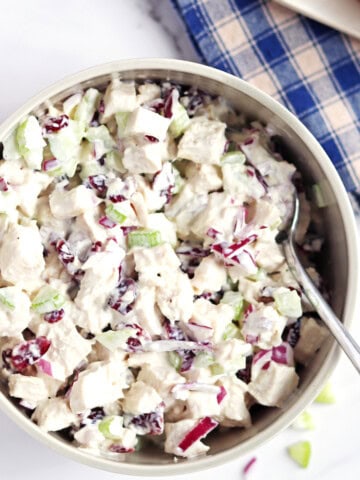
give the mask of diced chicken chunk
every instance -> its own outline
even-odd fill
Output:
[[[192,420],[184,420],[174,423],[165,423],[165,434],[166,438],[165,443],[165,452],[168,453],[187,458],[189,458],[200,455],[206,453],[209,449],[209,447],[205,445],[199,439],[195,442],[188,448],[184,451],[179,448],[179,445],[184,438],[197,424],[199,420]]]
[[[156,292],[155,287],[149,286],[140,282],[137,298],[133,310],[133,314],[137,322],[151,335],[160,335],[162,332],[162,326],[161,322],[162,316],[160,311],[155,303],[156,299]]]
[[[64,381],[85,358],[91,352],[91,341],[84,339],[77,331],[73,323],[65,317],[60,322],[52,324],[42,322],[39,326],[37,333],[38,336],[46,336],[51,342],[50,348],[42,358],[50,363],[52,375],[55,379]]]
[[[143,145],[130,145],[124,150],[123,163],[124,167],[132,174],[138,174],[142,173],[153,174],[160,170],[162,165],[162,145],[159,143],[148,143]]]
[[[191,122],[180,141],[178,147],[178,157],[184,159],[191,160],[196,163],[216,164],[220,164],[220,159],[224,151],[226,140],[225,134],[226,124],[218,121],[209,120],[199,117]]]
[[[125,397],[123,401],[123,408],[125,412],[130,413],[134,415],[140,415],[140,414],[153,412],[159,405],[162,401],[162,399],[157,392],[153,387],[141,381],[136,381],[138,382],[133,383],[130,389],[125,393]]]
[[[249,411],[248,411],[245,397],[247,390],[247,385],[236,377],[234,376],[230,376],[226,377],[222,377],[220,383],[225,390],[225,395],[220,404],[220,412],[219,416],[215,417],[220,423],[222,426],[229,427],[249,427],[251,424],[251,419]]]
[[[104,97],[104,105],[105,109],[102,118],[102,122],[107,122],[111,116],[118,112],[130,112],[134,110],[137,106],[137,102],[135,86],[133,83],[129,83],[121,82],[117,79],[114,79],[109,85],[106,90]]]
[[[210,237],[206,237],[207,232],[211,227],[223,233],[225,239],[232,239],[236,217],[239,211],[239,203],[235,201],[232,197],[223,192],[219,193],[215,192],[210,194],[209,193],[207,206],[196,218],[192,224],[191,231],[197,236],[202,239],[206,239],[210,244],[212,241]]]
[[[248,386],[248,390],[260,405],[281,407],[298,385],[299,378],[295,371],[295,367],[291,367],[281,364],[271,361],[269,368],[261,370],[254,380],[252,380]]]
[[[187,183],[193,188],[194,192],[199,193],[206,193],[220,189],[222,186],[222,180],[219,167],[214,165],[204,164],[198,164],[190,163],[185,170],[185,174],[188,180]]]
[[[167,406],[170,406],[174,401],[173,397],[170,392],[171,388],[175,385],[181,383],[185,383],[185,378],[178,374],[175,369],[170,366],[166,367],[157,366],[156,368],[153,368],[153,365],[145,364],[141,369],[136,381],[141,381],[151,386],[156,390]]]
[[[46,399],[50,396],[46,383],[42,378],[31,376],[27,376],[20,374],[11,374],[8,379],[9,385],[9,393],[12,397],[19,398],[31,404],[32,405],[36,405],[40,402]]]
[[[40,428],[45,431],[58,431],[77,423],[77,416],[70,410],[67,399],[60,398],[52,398],[43,402],[37,407],[32,416],[32,420],[35,421]]]
[[[182,189],[179,194],[175,195],[165,210],[167,217],[173,220],[176,224],[177,231],[180,238],[185,238],[190,234],[190,230],[194,220],[197,215],[204,211],[208,201],[207,194],[204,193],[200,194],[195,193],[190,185],[185,185]]]
[[[30,301],[28,296],[17,287],[10,287],[0,288],[0,331],[2,336],[15,336],[19,334],[28,326],[30,319]]]
[[[301,319],[300,336],[298,341],[295,346],[294,350],[295,360],[303,365],[307,365],[315,353],[329,336],[329,331],[322,325],[312,317],[304,317]]]
[[[136,271],[140,274],[141,281],[149,286],[157,286],[159,283],[159,278],[168,270],[177,270],[180,265],[180,261],[170,244],[166,243],[150,248],[137,248],[133,250]]]
[[[35,224],[27,226],[11,224],[8,229],[4,234],[0,248],[0,267],[2,278],[7,281],[19,287],[31,292],[38,288],[41,285],[39,277],[45,266],[43,255],[43,248],[39,231]]]
[[[217,343],[214,350],[216,362],[223,367],[224,371],[229,374],[235,373],[240,369],[245,368],[246,362],[246,357],[252,354],[252,349],[251,345],[246,343],[242,340],[234,338],[229,340]]]
[[[49,197],[50,208],[54,217],[60,219],[65,219],[75,217],[89,210],[92,210],[100,201],[93,192],[93,191],[87,188],[83,185],[80,185],[68,191],[58,188],[53,191]]]
[[[278,313],[272,306],[266,305],[261,305],[246,317],[242,327],[242,333],[245,339],[249,336],[257,338],[256,345],[263,349],[268,349],[278,345],[282,342],[281,336],[286,324],[286,318]]]
[[[200,264],[195,270],[194,276],[191,282],[195,292],[199,294],[205,292],[216,292],[220,290],[226,283],[227,278],[226,274],[226,270],[223,264],[218,261],[213,255],[211,255],[201,260]]]
[[[148,135],[156,138],[161,142],[165,140],[167,131],[171,121],[171,119],[166,118],[148,109],[142,107],[138,107],[131,113],[127,122],[125,129],[125,135],[130,135],[139,134]]]
[[[85,272],[80,285],[80,289],[75,299],[75,305],[85,313],[76,320],[76,324],[95,334],[100,332],[111,320],[113,314],[107,306],[107,303],[112,291],[118,283],[119,277],[119,273],[118,269],[124,257],[124,251],[113,242],[110,242],[104,252],[98,252],[94,254],[83,264],[82,268]]]
[[[194,302],[193,310],[191,320],[192,323],[213,328],[213,340],[217,342],[221,341],[227,326],[232,320],[234,315],[234,310],[230,305],[219,303],[221,304],[216,305],[206,299],[200,298]]]
[[[217,395],[213,393],[190,391],[187,399],[185,403],[186,407],[183,418],[195,419],[199,419],[203,417],[208,416],[214,417],[220,415],[220,406],[217,400]]]
[[[86,410],[99,406],[105,405],[123,397],[123,389],[128,388],[127,377],[127,369],[125,365],[119,362],[94,362],[84,371],[80,373],[78,378],[73,385],[70,394],[69,399],[71,411],[75,413],[80,413]]]
[[[175,271],[168,270],[162,273],[161,280],[156,290],[156,302],[162,314],[172,322],[180,320],[186,323],[191,317],[193,309],[193,300],[194,292],[189,277],[184,273],[179,270]]]

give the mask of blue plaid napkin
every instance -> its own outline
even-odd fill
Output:
[[[271,1],[265,0],[172,0],[173,4],[181,15],[194,44],[204,63],[236,75],[265,91],[292,111],[309,129],[319,141],[336,167],[348,191],[360,198],[360,42],[323,25],[299,15]]]

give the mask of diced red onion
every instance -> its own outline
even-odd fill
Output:
[[[181,441],[177,447],[184,452],[192,445],[197,441],[203,438],[211,431],[218,426],[218,422],[209,417],[205,417],[199,421],[199,422],[193,429],[189,431]]]
[[[4,192],[8,191],[8,185],[6,181],[3,177],[0,177],[0,191]]]
[[[227,394],[227,392],[224,386],[223,387],[221,384],[219,393],[217,395],[217,403],[220,404],[222,404],[221,403]]]
[[[42,169],[46,172],[46,171],[50,171],[54,170],[59,167],[61,165],[58,159],[56,158],[50,158],[52,159],[44,160],[44,161],[42,165]]]
[[[44,373],[47,375],[52,377],[52,370],[51,363],[48,361],[42,358],[41,357],[37,364],[38,368]]]
[[[248,474],[250,470],[253,466],[256,463],[257,459],[256,457],[252,457],[246,464],[243,469],[243,474],[246,475]]]
[[[116,227],[117,223],[113,221],[106,216],[102,216],[99,220],[98,223],[105,228],[110,229]]]
[[[48,118],[44,124],[43,128],[47,134],[51,133],[55,133],[62,129],[63,128],[68,126],[69,124],[69,117],[65,114],[58,117],[52,117]]]

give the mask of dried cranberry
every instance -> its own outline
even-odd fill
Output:
[[[132,453],[136,450],[133,448],[128,448],[118,444],[113,444],[109,446],[109,451],[113,453]]]
[[[99,103],[99,105],[98,110],[100,114],[103,114],[105,110],[105,106],[104,101],[102,98]]]
[[[128,313],[132,310],[132,306],[135,301],[137,294],[137,286],[135,281],[131,278],[127,278],[120,281],[120,282],[116,289],[115,293],[111,295],[108,301],[108,305],[113,309],[124,315]]]
[[[144,136],[146,140],[147,140],[151,143],[158,143],[159,141],[160,140],[156,137],[151,135],[146,135]]]
[[[60,310],[56,310],[49,312],[45,313],[44,317],[44,321],[45,321],[51,324],[56,323],[63,319],[64,315],[64,310],[62,307]]]
[[[12,351],[9,347],[9,349],[5,349],[2,353],[2,359],[4,367],[8,369],[11,368],[11,359]]]
[[[68,126],[69,124],[69,117],[65,114],[58,117],[51,117],[47,119],[44,125],[45,132],[48,134],[57,132],[63,128]]]
[[[0,177],[0,191],[4,192],[8,191],[8,185],[6,181],[3,177]]]
[[[92,408],[89,414],[82,422],[83,425],[92,424],[93,424],[101,420],[105,417],[105,413],[103,408],[101,407],[96,407]]]
[[[106,193],[107,189],[106,180],[107,180],[106,176],[102,174],[97,174],[99,175],[93,175],[88,177],[89,183],[92,188],[97,191],[100,195],[104,196]]]
[[[134,352],[139,350],[141,347],[142,346],[140,340],[136,338],[132,337],[129,337],[126,343],[130,351]]]
[[[173,114],[173,106],[174,94],[173,96],[174,89],[173,89],[169,91],[165,99],[164,100],[164,114],[165,118],[171,118]]]
[[[158,410],[153,412],[143,414],[125,419],[125,423],[127,427],[130,425],[138,427],[139,434],[146,435],[162,435],[164,428],[164,421],[162,408]]]
[[[34,339],[20,344],[16,346],[12,349],[10,360],[12,365],[14,369],[21,372],[22,371],[29,366],[34,364],[47,352],[50,347],[51,343],[45,336],[41,336]]]
[[[186,372],[190,370],[193,364],[194,359],[196,355],[192,350],[182,350],[184,351],[180,351],[176,352],[180,355],[182,361],[181,363],[180,372]]]
[[[251,378],[251,374],[252,358],[253,360],[252,356],[248,356],[247,358],[246,356],[246,365],[244,369],[242,369],[238,370],[236,374],[237,378],[238,378],[247,384],[250,383]]]
[[[58,239],[55,244],[55,248],[58,254],[60,261],[65,265],[66,265],[73,262],[75,258],[73,253],[72,253],[68,244],[65,240],[61,239]]]
[[[126,200],[126,197],[124,195],[118,194],[116,195],[111,195],[109,196],[109,200],[114,203],[118,203],[122,202]]]
[[[102,246],[102,242],[100,241],[96,241],[92,244],[91,249],[91,251],[94,252],[99,252],[101,250]]]
[[[299,319],[290,327],[289,328],[286,340],[290,345],[290,346],[294,348],[299,340],[300,336],[301,322],[301,320]]]
[[[182,341],[186,341],[187,339],[186,335],[185,334],[181,328],[175,323],[176,324],[171,324],[171,322],[167,319],[165,319],[163,326],[164,326],[167,336],[168,339],[173,340]]]

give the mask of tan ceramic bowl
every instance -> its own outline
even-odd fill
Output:
[[[295,163],[306,179],[306,184],[319,184],[328,206],[322,209],[326,247],[324,255],[323,273],[326,277],[332,293],[332,308],[348,327],[355,310],[355,302],[360,288],[357,273],[359,269],[358,247],[356,239],[357,233],[352,210],[346,193],[339,177],[328,157],[308,130],[288,111],[270,97],[236,77],[199,64],[167,59],[145,59],[114,62],[93,68],[66,78],[37,95],[0,126],[0,141],[4,140],[21,119],[30,112],[41,115],[49,101],[56,102],[83,88],[104,86],[114,72],[124,79],[153,79],[168,80],[197,86],[211,93],[224,96],[234,106],[250,118],[271,124],[290,153],[286,156]],[[309,366],[300,372],[300,387],[282,409],[259,409],[253,416],[253,425],[249,430],[232,429],[212,435],[205,441],[211,446],[209,455],[175,463],[172,456],[163,453],[155,447],[126,456],[119,462],[90,454],[78,449],[55,434],[45,434],[16,407],[8,396],[4,384],[0,396],[0,407],[19,425],[36,439],[73,459],[88,465],[123,474],[156,476],[184,474],[218,465],[239,457],[268,440],[284,428],[311,402],[335,367],[340,352],[331,338],[322,347]]]

